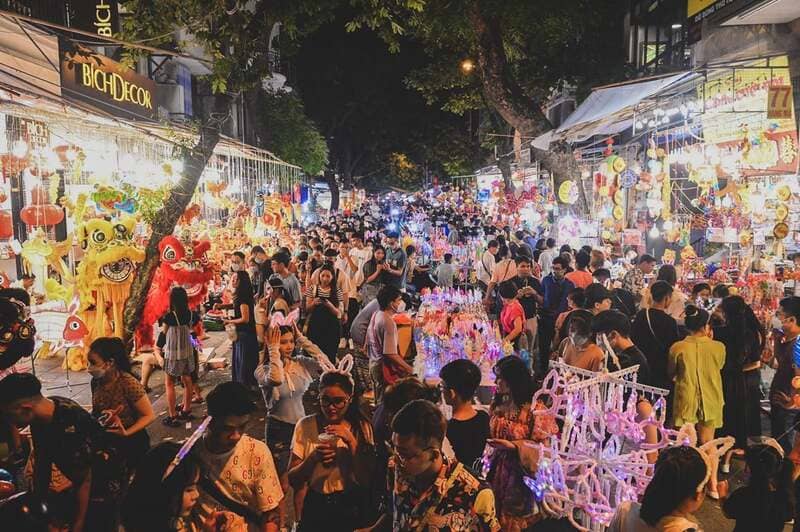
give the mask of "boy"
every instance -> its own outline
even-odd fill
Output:
[[[439,265],[436,270],[436,280],[439,287],[444,288],[452,288],[455,274],[455,268],[452,264],[453,255],[450,253],[444,253],[444,262]]]
[[[472,400],[480,384],[481,378],[480,370],[477,365],[467,359],[459,359],[451,362],[442,367],[439,374],[445,403],[453,408],[452,417],[448,422],[446,435],[455,453],[457,460],[469,467],[473,467],[476,461],[481,458],[489,433],[489,415],[484,411],[475,409]]]

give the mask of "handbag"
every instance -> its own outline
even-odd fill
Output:
[[[235,324],[226,324],[225,326],[225,330],[229,340],[232,342],[236,342],[238,339],[238,333]]]

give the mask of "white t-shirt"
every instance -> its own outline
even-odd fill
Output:
[[[541,271],[542,278],[548,275],[552,272],[552,263],[558,251],[554,248],[544,250],[539,257],[539,264]]]
[[[478,280],[488,285],[494,271],[496,261],[495,256],[488,250],[483,253],[476,269],[476,273]]]
[[[352,476],[353,464],[353,456],[343,439],[338,439],[336,450],[336,464],[328,468],[320,463],[316,464],[309,480],[309,487],[318,493],[329,494],[343,491],[350,486],[350,480]],[[319,443],[318,438],[320,430],[316,415],[310,415],[300,420],[295,427],[291,445],[292,453],[302,460],[304,460],[313,453]],[[372,438],[370,433],[368,440]]]
[[[233,449],[227,453],[217,454],[208,451],[203,440],[196,444],[193,451],[202,465],[203,473],[214,481],[222,493],[248,507],[259,514],[275,509],[283,498],[283,494],[271,454],[265,443],[244,435]],[[215,510],[224,510],[221,504],[202,490],[197,508],[204,519]],[[248,532],[257,532],[259,528],[248,522]]]
[[[370,363],[382,362],[384,354],[398,354],[398,334],[397,327],[393,319],[384,312],[379,310],[372,317],[367,330],[367,348]]]

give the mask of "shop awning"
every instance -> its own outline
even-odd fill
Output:
[[[554,138],[560,138],[572,142],[579,142],[594,135],[619,133],[631,126],[633,108],[642,101],[657,95],[680,83],[698,75],[692,72],[683,72],[659,78],[613,85],[596,89],[590,95],[554,132]]]

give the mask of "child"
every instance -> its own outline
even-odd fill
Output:
[[[783,450],[774,439],[767,439],[764,443],[753,445],[747,448],[745,455],[745,461],[750,474],[749,483],[727,496],[727,482],[719,483],[720,495],[723,500],[722,509],[726,517],[736,520],[735,532],[741,532],[757,530],[763,532],[778,532],[784,530],[784,524],[792,519],[794,512],[794,497],[792,483],[792,462],[784,458]]]
[[[459,462],[469,467],[473,467],[474,463],[481,458],[489,433],[489,416],[487,412],[475,409],[472,402],[481,380],[481,373],[477,365],[467,359],[458,359],[447,364],[441,368],[439,375],[442,380],[442,388],[445,403],[452,407],[452,417],[448,422],[447,432],[446,436],[450,443]]]

